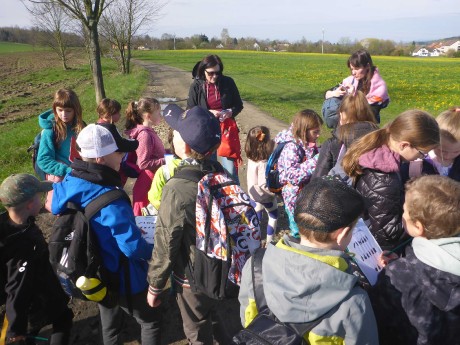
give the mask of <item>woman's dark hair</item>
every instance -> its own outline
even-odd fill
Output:
[[[366,95],[369,93],[371,82],[374,72],[376,68],[373,64],[371,56],[366,50],[362,49],[352,54],[349,58],[347,62],[348,69],[352,66],[356,68],[368,68],[367,73],[365,78],[360,80],[358,86],[358,90],[362,91]]]
[[[198,68],[198,72],[197,75],[198,79],[205,80],[206,80],[205,73],[206,68],[210,68],[214,67],[218,65],[220,68],[220,72],[222,75],[224,68],[224,66],[219,56],[215,55],[208,55],[202,60]]]

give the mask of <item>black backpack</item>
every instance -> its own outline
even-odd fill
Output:
[[[65,292],[71,297],[87,300],[80,290],[76,286],[77,279],[81,276],[85,276],[89,278],[98,278],[107,288],[107,295],[101,303],[109,307],[115,305],[118,297],[119,283],[118,272],[113,273],[104,268],[99,252],[95,236],[90,226],[89,220],[100,210],[115,200],[123,198],[130,202],[129,198],[125,191],[120,189],[113,189],[99,196],[90,202],[83,210],[73,203],[69,202],[66,211],[58,217],[53,225],[52,233],[49,240],[50,262]],[[127,263],[127,259],[123,254],[120,262]],[[128,274],[126,268],[124,274]]]
[[[269,157],[266,168],[265,174],[266,180],[266,184],[270,191],[274,193],[281,193],[282,188],[283,184],[280,183],[279,179],[278,160],[286,144],[293,141],[287,141],[285,142],[278,143],[276,147]],[[300,158],[303,160],[305,153],[303,149],[301,149],[301,154]]]
[[[262,262],[266,248],[260,248],[255,251],[253,257],[251,266],[253,281],[254,296],[258,312],[257,316],[253,320],[247,327],[240,331],[233,337],[232,344],[237,345],[260,345],[264,344],[289,345],[309,345],[303,335],[310,331],[322,321],[325,317],[329,316],[329,312],[315,320],[308,323],[284,323],[278,320],[268,307],[265,297],[263,287]]]
[[[39,179],[40,180],[46,180],[46,175],[44,171],[38,166],[37,162],[38,152],[42,134],[44,130],[43,128],[37,135],[36,135],[32,144],[27,150],[27,153],[31,154],[32,161],[32,165],[35,173]],[[53,143],[55,140],[54,125],[53,128]]]

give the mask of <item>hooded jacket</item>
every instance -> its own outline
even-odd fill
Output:
[[[151,128],[137,123],[137,126],[132,129],[124,131],[129,137],[129,138],[138,140],[139,144],[138,148],[136,150],[137,160],[137,164],[141,170],[149,170],[155,173],[158,168],[165,163],[164,155],[165,153],[165,149],[163,144],[157,133]]]
[[[335,250],[326,250],[308,247],[292,242],[285,236],[275,245],[269,243],[262,263],[264,292],[268,307],[281,322],[294,323],[306,323],[330,313],[304,337],[309,340],[310,344],[345,344],[349,345],[366,344],[378,345],[377,326],[367,293],[357,285],[358,278],[349,273],[348,257],[345,253]],[[252,257],[244,266],[239,296],[241,321],[245,328],[257,314],[254,296],[251,266]]]
[[[118,199],[101,209],[90,221],[91,227],[96,236],[104,266],[111,272],[119,272],[120,284],[120,292],[125,292],[124,274],[120,260],[122,254],[128,258],[129,270],[131,281],[131,294],[143,292],[147,287],[147,277],[148,261],[151,257],[153,246],[145,241],[136,223],[131,205],[127,200]],[[72,172],[66,176],[62,182],[53,184],[52,214],[59,214],[65,211],[67,202],[71,201],[83,208],[87,206],[89,202],[103,193],[121,186],[121,181],[118,172],[104,165],[76,160],[72,165]]]
[[[5,296],[2,295],[2,304],[6,302],[6,316],[8,320],[7,338],[27,334],[29,321],[38,328],[51,323],[63,316],[65,312],[70,313],[67,307],[68,298],[65,294],[50,264],[48,247],[42,233],[36,224],[34,218],[30,217],[24,225],[13,226],[9,222],[8,212],[3,212],[0,216],[0,254],[1,276]]]
[[[388,146],[385,145],[365,153],[359,158],[359,163],[363,170],[363,174],[358,177],[355,189],[365,198],[366,208],[364,219],[369,222],[369,229],[379,244],[383,249],[391,249],[407,238],[402,224],[402,220],[404,197],[404,187],[400,175],[400,155],[390,150]]]
[[[347,138],[345,138],[345,142],[340,141],[338,137],[342,126],[337,127],[332,133],[332,137],[326,140],[321,146],[319,153],[318,161],[315,169],[313,173],[312,178],[328,175],[329,171],[335,166],[343,143],[347,149],[354,141],[367,134],[377,129],[377,125],[370,122],[356,122],[350,124],[344,125],[352,127]]]
[[[292,133],[292,127],[287,130],[283,130],[282,132],[278,133],[274,140],[277,144],[290,141],[290,142],[285,145],[279,157],[278,162],[279,179],[280,183],[284,185],[282,189],[282,194],[284,202],[289,211],[292,213],[294,212],[294,207],[297,196],[304,184],[308,183],[316,166],[318,157],[318,150],[316,146],[312,147],[306,147],[301,141],[297,142]]]
[[[446,238],[431,240],[421,237],[415,237],[411,247],[406,248],[406,256],[392,262],[381,272],[377,283],[369,293],[376,317],[378,325],[381,344],[401,345],[460,344],[460,237]]]
[[[55,121],[53,110],[51,109],[39,115],[39,124],[41,128],[43,128],[38,152],[37,163],[38,165],[46,174],[58,176],[64,176],[71,171],[70,165],[74,157],[70,157],[72,152],[73,154],[72,145],[75,147],[76,134],[69,123],[67,126],[67,134],[65,140],[56,145],[55,138],[55,134],[53,129]]]
[[[369,104],[381,104],[387,101],[389,101],[389,97],[386,84],[380,75],[377,67],[375,70],[371,79],[371,83],[369,92],[366,95]],[[356,90],[360,81],[356,79],[352,76],[349,76],[343,80],[342,84],[352,84]]]
[[[243,110],[243,104],[238,89],[233,79],[227,76],[221,75],[218,79],[217,84],[221,98],[222,109],[232,109],[232,116],[235,117]],[[200,106],[208,110],[205,83],[205,81],[200,79],[194,79],[190,87],[187,103],[187,110],[195,106]]]

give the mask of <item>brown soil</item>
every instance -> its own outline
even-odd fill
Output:
[[[160,65],[142,61],[136,61],[136,63],[148,69],[151,77],[145,96],[151,96],[157,98],[174,98],[178,100],[177,104],[185,108],[186,100],[191,81],[191,74],[172,67]],[[72,344],[77,345],[86,345],[101,344],[99,333],[99,323],[98,312],[96,304],[91,302],[75,301],[71,304],[75,314]],[[164,314],[162,328],[162,344],[187,344],[182,328],[182,323],[175,299],[166,291],[164,297]],[[238,115],[237,120],[240,130],[240,138],[243,145],[248,131],[253,126],[262,124],[268,127],[273,135],[287,127],[285,123],[275,119],[248,103],[244,101],[244,110]],[[139,344],[140,328],[132,318],[126,318],[127,325],[123,334],[123,343],[132,345]],[[222,306],[229,317],[222,321],[227,324],[234,322],[239,322],[239,306],[237,300],[225,301]],[[39,224],[43,230],[50,229],[54,218],[49,213],[43,213],[38,217]],[[277,229],[287,229],[287,221],[284,217],[284,210],[280,207],[280,217]],[[242,187],[246,190],[246,165],[240,168],[239,175]],[[162,124],[156,129],[166,146],[166,136],[167,130],[166,125]],[[133,180],[129,180],[127,187],[128,191],[132,186]],[[262,228],[265,229],[266,219],[262,224]],[[243,161],[247,160],[243,151]]]

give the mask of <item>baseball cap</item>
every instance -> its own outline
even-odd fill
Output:
[[[174,130],[178,131],[185,142],[188,145],[195,151],[201,154],[206,154],[215,146],[221,142],[221,132],[219,120],[208,110],[202,107],[196,106],[188,110],[184,110],[175,104],[169,104],[163,111],[164,117],[166,121]]]
[[[34,197],[36,193],[52,191],[52,181],[39,181],[34,175],[21,173],[22,174],[12,174],[4,180],[0,186],[0,199],[3,205],[8,206],[16,206]]]
[[[118,131],[115,125],[111,124],[90,124],[84,128],[79,134],[76,140],[81,156],[87,158],[99,158],[110,154],[114,152],[130,152],[136,150],[139,144],[137,140],[123,138]]]
[[[365,207],[364,200],[360,194],[355,190],[339,180],[331,177],[312,179],[301,191],[296,202],[294,214],[296,222],[299,227],[315,231],[328,232],[332,232],[340,228],[346,227],[356,220],[362,213]],[[305,213],[313,216],[322,222],[324,225],[311,224],[298,216]]]

